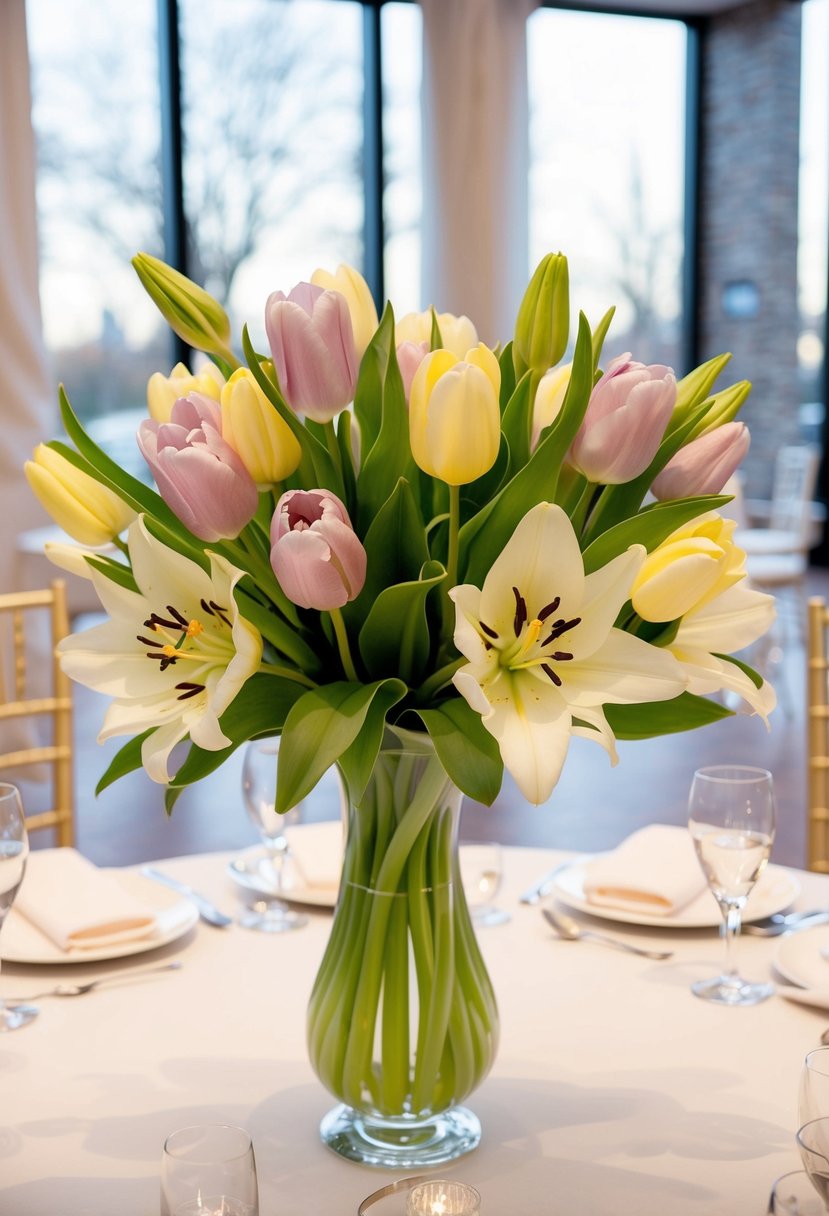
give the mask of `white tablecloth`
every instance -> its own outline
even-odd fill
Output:
[[[701,1002],[688,992],[691,980],[718,972],[723,955],[715,930],[676,932],[609,926],[637,941],[670,943],[677,954],[668,962],[649,962],[599,945],[558,941],[535,908],[518,904],[518,892],[561,856],[542,850],[508,849],[501,903],[513,913],[509,925],[480,931],[481,944],[498,994],[503,1030],[494,1071],[469,1100],[485,1129],[479,1150],[432,1173],[474,1183],[482,1193],[482,1216],[756,1216],[763,1216],[772,1179],[799,1164],[794,1144],[797,1082],[803,1054],[818,1042],[829,1015],[776,998],[749,1009],[726,1009]],[[262,1216],[351,1216],[361,1199],[396,1175],[343,1162],[318,1142],[318,1120],[333,1104],[306,1062],[304,1008],[330,925],[330,913],[314,912],[308,929],[278,936],[200,925],[174,946],[125,961],[59,968],[4,966],[0,987],[10,1001],[52,979],[76,979],[171,956],[182,959],[183,971],[73,999],[45,999],[34,1025],[0,1038],[0,1215],[12,1216],[156,1216],[161,1144],[171,1130],[194,1123],[226,1121],[245,1125],[253,1136],[259,1168]],[[159,863],[233,910],[241,894],[226,874],[227,855],[211,854]],[[745,937],[740,944],[741,967],[752,979],[769,974],[776,941]],[[799,907],[829,904],[829,878],[803,874]],[[377,1206],[378,1216],[404,1211],[397,1197]]]

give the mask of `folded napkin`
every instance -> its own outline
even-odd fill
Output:
[[[90,950],[162,935],[165,926],[156,908],[129,892],[111,872],[101,870],[74,849],[56,848],[32,851],[29,856],[25,876],[15,901],[15,912],[21,914],[61,949],[67,952]]]
[[[339,886],[344,847],[344,833],[341,821],[335,820],[289,826],[284,829],[290,852],[290,858],[303,885],[308,888],[330,889],[335,893]],[[286,884],[290,886],[290,878]]]
[[[687,905],[706,888],[706,881],[698,861],[690,835],[686,828],[657,824],[640,829],[625,840],[612,852],[587,863],[583,891],[588,902],[600,906],[655,915],[671,915]]]

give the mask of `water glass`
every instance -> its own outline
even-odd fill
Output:
[[[797,1141],[802,1161],[814,1189],[821,1198],[825,1211],[829,1213],[829,1117],[821,1117],[812,1120],[801,1126],[797,1133]]]
[[[503,924],[510,920],[510,913],[496,906],[494,900],[503,882],[503,852],[500,845],[494,842],[479,843],[461,842],[459,850],[459,863],[462,883],[471,919],[476,926],[491,927]]]
[[[277,771],[280,740],[278,736],[248,742],[245,749],[242,774],[242,792],[248,816],[259,832],[267,853],[266,867],[268,883],[275,890],[276,898],[268,900],[263,910],[257,908],[239,918],[239,922],[243,927],[271,933],[284,932],[302,927],[308,923],[308,915],[290,909],[279,896],[283,888],[285,867],[289,856],[289,847],[285,832],[285,826],[300,821],[303,809],[302,802],[280,815],[275,810]]]
[[[821,1117],[829,1117],[829,1045],[810,1050],[805,1058],[800,1077],[798,1104],[799,1125],[803,1125]]]
[[[253,1146],[249,1134],[243,1128],[219,1124],[188,1127],[172,1133],[165,1142],[162,1156],[160,1216],[259,1216],[258,1184]]]
[[[696,982],[692,986],[693,993],[703,999],[731,1006],[753,1005],[772,995],[774,988],[771,983],[753,983],[739,976],[735,960],[736,940],[740,932],[742,911],[750,893],[768,861],[775,831],[775,810],[772,775],[766,770],[750,766],[722,765],[698,769],[694,775],[689,798],[689,828],[701,867],[722,914],[721,934],[726,944],[726,964],[723,973],[711,979]]]
[[[22,802],[18,788],[12,784],[0,782],[0,928],[11,908],[18,890],[23,880],[29,849]],[[27,1004],[7,1005],[0,999],[0,1033],[13,1031],[30,1023],[38,1015],[38,1008]]]
[[[422,1183],[411,1190],[407,1198],[406,1209],[407,1216],[479,1216],[481,1198],[479,1193],[475,1188],[460,1182],[447,1180],[433,1179]]]

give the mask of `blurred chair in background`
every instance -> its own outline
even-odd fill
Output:
[[[0,594],[0,779],[24,786],[24,808],[34,800],[27,797],[26,785],[34,791],[36,781],[47,778],[46,809],[27,814],[26,823],[29,834],[52,828],[56,845],[69,846],[74,843],[72,720],[72,700],[70,680],[62,671],[54,654],[57,643],[69,633],[65,583],[56,579],[48,589]],[[48,630],[48,647],[44,646],[43,629]]]
[[[820,872],[829,873],[829,662],[827,658],[827,628],[829,624],[829,615],[824,598],[812,597],[808,603],[807,730],[808,796],[807,868]]]

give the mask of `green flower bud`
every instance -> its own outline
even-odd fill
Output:
[[[567,347],[569,335],[569,276],[567,259],[562,253],[545,255],[534,273],[521,303],[516,321],[513,354],[516,371],[519,376],[529,367],[540,377],[561,359]]]
[[[230,321],[223,308],[209,293],[188,278],[159,259],[145,253],[139,253],[132,259],[132,263],[144,287],[174,332],[191,346],[221,358],[235,367],[238,363],[230,347]]]
[[[751,391],[751,382],[743,380],[713,395],[710,399],[706,413],[689,435],[687,442],[709,433],[723,425],[733,421]]]

